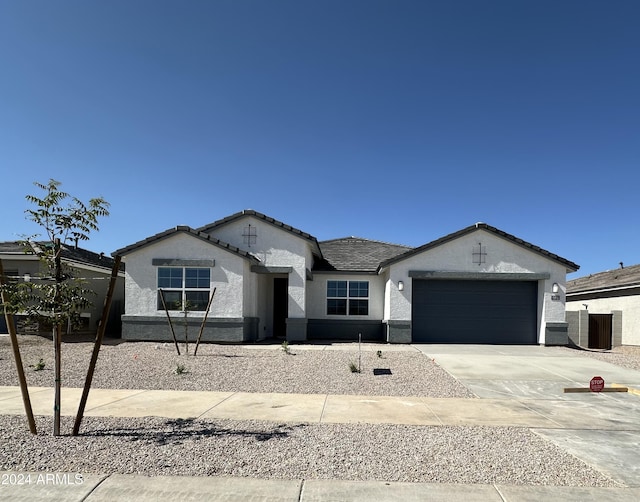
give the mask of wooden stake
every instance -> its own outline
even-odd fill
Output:
[[[205,313],[200,329],[197,339],[196,346],[194,350],[194,356],[196,356],[198,348],[204,329],[206,321],[212,302],[214,296],[217,288],[214,288],[211,295],[209,300],[207,306]]]
[[[61,357],[61,340],[62,336],[61,331],[61,325],[54,322],[53,332],[54,352],[55,361],[54,368],[55,379],[54,384],[54,388],[55,392],[54,397],[54,429],[53,433],[55,437],[60,435],[61,407],[61,368],[62,364]]]
[[[25,375],[18,344],[16,328],[15,327],[14,316],[8,312],[5,307],[5,316],[7,327],[11,341],[18,377],[20,387],[24,406],[29,426],[30,432],[35,435],[37,432]],[[0,286],[4,286],[4,271],[1,258],[0,261]],[[6,292],[2,291],[1,299],[4,304],[8,303],[9,299]]]
[[[180,352],[177,340],[169,312],[165,302],[164,293],[162,289],[159,289],[161,300],[166,313],[167,318],[168,320],[170,329],[178,355],[180,355]]]
[[[589,392],[599,393],[594,391],[589,388],[564,388],[564,393],[591,393]],[[628,387],[605,387],[598,392],[628,392]]]
[[[104,304],[100,323],[97,332],[92,355],[87,373],[84,387],[73,429],[72,435],[77,436],[79,431],[90,389],[102,341],[106,330],[107,322],[118,276],[121,260],[121,256],[117,255],[113,266],[110,280]]]
[[[60,239],[55,239],[54,246],[55,253],[54,257],[55,271],[55,287],[53,319],[53,334],[55,365],[54,372],[55,376],[54,387],[55,391],[54,402],[54,436],[60,436],[61,404],[61,368],[62,364],[61,355],[61,344],[62,336],[60,323],[56,320],[56,312],[60,310],[59,285],[62,280],[61,249]]]

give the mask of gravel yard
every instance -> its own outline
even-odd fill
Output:
[[[264,346],[260,345],[246,346],[203,344],[199,346],[197,356],[186,355],[184,344],[180,345],[181,356],[177,355],[174,344],[142,342],[116,343],[112,342],[101,347],[92,387],[119,389],[156,389],[276,393],[329,394],[446,397],[473,397],[472,393],[434,362],[420,352],[409,347],[392,347],[381,345],[363,344],[361,355],[361,373],[351,373],[350,363],[358,364],[360,360],[357,343],[349,350],[330,350],[330,346],[315,345],[292,347],[290,354],[286,354],[278,345]],[[53,371],[54,364],[53,345],[49,339],[37,337],[20,337],[20,351],[29,385],[52,387],[54,382]],[[62,386],[67,387],[83,387],[93,347],[91,342],[63,343]],[[0,340],[0,385],[18,385],[9,338],[3,336]],[[33,370],[41,358],[46,366],[40,371]],[[176,375],[175,371],[179,364],[185,367],[184,374]],[[390,370],[391,374],[374,374],[374,370]],[[376,353],[378,349],[383,350],[380,358]],[[190,355],[195,346],[190,344]]]
[[[0,470],[81,473],[114,473],[156,475],[241,476],[258,478],[372,480],[441,483],[493,483],[566,486],[617,486],[614,482],[558,447],[522,428],[492,427],[440,427],[354,424],[277,424],[272,422],[219,420],[213,421],[195,420],[84,418],[82,436],[51,437],[51,418],[38,418],[39,431],[48,431],[35,437],[27,433],[24,418],[15,416],[0,416]],[[63,417],[63,431],[72,429],[71,419]]]
[[[596,359],[630,369],[640,371],[640,346],[619,346],[621,347],[616,347],[609,351],[591,350],[581,350],[566,348],[558,348],[561,350],[566,351],[573,355],[592,358]]]
[[[617,486],[615,482],[550,442],[525,428],[507,427],[414,426],[354,424],[281,424],[263,421],[201,420],[173,420],[149,417],[139,419],[84,417],[81,437],[51,436],[52,417],[37,417],[39,435],[30,435],[24,417],[0,415],[0,470],[95,473],[136,473],[150,475],[220,475],[291,479],[295,478],[458,483],[493,483],[566,486]],[[121,388],[378,395],[401,395],[475,398],[471,393],[427,356],[410,348],[363,344],[361,373],[351,373],[349,363],[359,364],[357,344],[347,350],[332,350],[331,346],[294,346],[290,355],[277,346],[200,345],[197,358],[190,355],[177,356],[173,344],[139,343],[108,343],[102,347],[94,379],[94,387]],[[41,337],[20,337],[21,351],[29,385],[53,386],[53,351],[51,341]],[[92,342],[63,344],[63,386],[82,387],[93,346]],[[636,369],[640,353],[635,347],[625,347],[604,353],[555,348],[571,355],[593,357]],[[9,338],[0,336],[0,385],[17,385]],[[72,429],[72,417],[62,417],[62,430],[65,435]],[[179,375],[174,372],[179,363],[187,370]],[[45,364],[44,370],[34,371],[41,358]],[[375,370],[388,369],[392,374],[380,375]]]

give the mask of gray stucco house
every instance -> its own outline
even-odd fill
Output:
[[[83,322],[82,327],[72,332],[77,333],[96,334],[99,320],[102,314],[109,281],[115,261],[103,253],[97,253],[72,245],[62,244],[61,251],[61,258],[67,265],[73,268],[75,277],[82,278],[86,286],[94,292],[95,296],[89,299],[93,305],[81,314]],[[20,241],[0,242],[0,257],[7,280],[18,281],[36,281],[45,272],[37,255]],[[106,333],[111,336],[120,336],[120,317],[124,310],[124,273],[122,270],[118,276],[106,329]],[[15,319],[19,333],[36,333],[44,331],[37,326],[28,324],[22,316],[18,315]],[[6,333],[7,329],[4,315],[0,314],[0,333]],[[46,242],[40,242],[39,245],[46,246]]]
[[[640,265],[626,266],[620,262],[620,267],[572,280],[567,283],[567,296],[566,305],[570,339],[572,343],[583,347],[599,349],[609,349],[621,345],[640,345]]]
[[[567,272],[577,271],[579,265],[481,222],[416,248],[353,237],[318,242],[314,236],[254,210],[245,210],[196,229],[180,225],[113,252],[126,263],[125,312],[122,318],[123,338],[133,340],[169,340],[171,336],[165,313],[181,319],[180,307],[185,300],[190,303],[189,319],[197,332],[212,297],[202,340],[240,342],[279,337],[292,341],[323,339],[370,340],[398,343],[422,342],[436,343],[566,344],[567,336],[564,295]]]

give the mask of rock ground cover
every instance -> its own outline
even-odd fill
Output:
[[[567,348],[557,348],[563,350],[572,355],[576,355],[601,360],[622,367],[634,370],[640,371],[640,346],[622,346],[615,347],[611,350],[583,350]]]
[[[352,424],[281,424],[263,421],[201,420],[172,420],[150,417],[137,419],[85,417],[81,437],[51,437],[51,417],[37,417],[39,434],[32,437],[22,416],[0,416],[0,470],[96,473],[137,473],[151,475],[221,475],[292,479],[296,478],[459,483],[495,483],[570,486],[616,486],[615,482],[555,445],[522,427],[452,427]],[[357,345],[351,350],[320,350],[316,347],[292,347],[290,356],[278,348],[201,345],[197,357],[187,355],[177,356],[172,344],[111,342],[103,347],[94,379],[94,387],[261,392],[324,393],[474,398],[471,393],[424,354],[410,350],[395,350],[388,346],[365,345],[362,355],[362,374],[350,373],[349,363],[358,361]],[[29,385],[53,386],[53,355],[50,339],[35,337],[21,337],[21,350]],[[82,387],[92,348],[92,342],[63,344],[63,386]],[[549,348],[581,356],[594,357],[637,370],[640,351],[625,347],[606,353],[578,351],[562,348]],[[0,385],[17,385],[8,337],[0,337]],[[72,429],[72,417],[63,417],[63,432]],[[373,369],[391,369],[391,375],[375,375]],[[179,376],[174,371],[179,363],[188,370]],[[40,359],[46,364],[44,370],[34,370]]]
[[[177,355],[173,344],[143,342],[116,343],[112,341],[101,348],[92,384],[93,388],[132,389],[152,389],[273,393],[376,395],[399,396],[454,397],[470,398],[475,396],[433,361],[416,350],[396,350],[368,344],[359,352],[356,344],[348,350],[317,350],[319,346],[293,347],[288,355],[277,345],[270,347],[254,345],[250,348],[236,345],[201,344],[196,357],[192,356],[195,344],[190,344],[190,355],[186,354],[184,343],[180,345],[181,356]],[[20,337],[20,350],[29,386],[52,387],[54,363],[52,341],[39,337]],[[93,347],[91,342],[63,343],[62,354],[62,386],[67,387],[83,387]],[[0,342],[0,385],[18,385],[9,339],[5,336]],[[361,373],[351,373],[350,362],[361,366]],[[41,358],[46,366],[42,371],[34,371]],[[185,368],[183,374],[176,376],[175,371],[179,364]],[[390,374],[382,374],[374,369],[390,370]],[[376,354],[380,349],[382,358]]]
[[[0,416],[0,470],[81,473],[211,476],[240,476],[261,478],[371,480],[440,483],[462,483],[575,486],[619,486],[613,481],[566,452],[523,428],[501,427],[440,427],[354,424],[281,424],[259,421],[205,420],[169,420],[149,417],[137,419],[87,417],[83,423],[83,435],[55,437],[45,432],[33,437],[27,432],[23,416]],[[50,418],[37,417],[40,432],[50,430]],[[71,430],[73,419],[63,416],[62,430]]]

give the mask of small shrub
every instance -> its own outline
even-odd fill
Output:
[[[34,368],[34,371],[40,371],[44,369],[45,367],[45,363],[43,359],[41,358],[38,363],[34,365],[31,365],[29,366]]]
[[[174,371],[175,374],[177,375],[181,375],[188,372],[187,371],[185,365],[183,364],[178,363]]]
[[[285,354],[289,355],[291,352],[289,345],[287,341],[283,341],[281,345],[281,348]]]
[[[381,350],[377,350],[376,354],[378,358],[382,358],[383,356],[382,357],[382,352]]]
[[[349,368],[352,373],[360,373],[360,368],[354,362],[350,362],[349,364]]]

